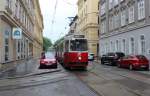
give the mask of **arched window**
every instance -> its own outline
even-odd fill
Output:
[[[141,35],[140,38],[141,48],[140,46],[141,50],[141,54],[143,54],[144,55],[146,51],[146,48],[145,39],[144,35]]]
[[[130,53],[133,54],[134,54],[135,50],[135,46],[134,39],[133,36],[130,40],[130,47],[131,45],[130,49]]]
[[[110,51],[113,52],[113,42],[111,40],[110,45]]]
[[[116,40],[116,51],[119,51],[119,42],[120,41]]]
[[[124,38],[122,41],[122,52],[126,53],[126,40]]]

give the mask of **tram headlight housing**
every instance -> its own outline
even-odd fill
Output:
[[[80,60],[83,58],[79,57],[77,58]]]

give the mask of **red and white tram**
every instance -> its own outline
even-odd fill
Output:
[[[67,35],[69,36],[65,36],[63,41],[58,44],[56,48],[56,59],[66,68],[75,69],[73,68],[77,69],[75,68],[81,68],[86,69],[86,68],[88,64],[88,55],[87,40],[84,35]]]

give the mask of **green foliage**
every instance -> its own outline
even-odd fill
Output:
[[[50,39],[46,37],[43,37],[43,50],[46,51],[50,48],[48,47],[51,47],[53,45]]]
[[[63,37],[59,39],[54,43],[54,47],[58,45],[56,44],[58,44],[65,39],[63,38],[65,37]]]

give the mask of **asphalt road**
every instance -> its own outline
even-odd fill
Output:
[[[79,70],[65,70],[60,64],[56,71],[52,69],[53,70],[39,70],[36,63],[36,67],[34,66],[32,67],[36,68],[35,72],[33,73],[37,73],[39,74],[35,74],[24,76],[19,78],[7,78],[3,79],[1,77],[0,84],[0,96],[150,96],[150,71],[131,71],[127,69],[119,68],[118,68],[114,66],[101,65],[100,63],[96,62],[89,62],[88,68],[87,71]],[[16,73],[15,72],[17,71],[12,71],[12,73],[15,73],[14,75],[12,76],[18,76],[16,75],[21,73]],[[53,54],[49,52],[49,55],[53,56]],[[12,77],[11,74],[11,70],[9,75]],[[5,77],[9,77],[9,76],[3,76]],[[42,74],[40,74],[41,71]]]
[[[7,71],[9,72],[3,74],[3,77],[6,77],[0,79],[0,96],[99,96],[101,95],[97,95],[94,90],[91,89],[78,78],[73,74],[71,72],[67,72],[61,65],[58,65],[58,69],[54,69],[50,70],[46,69],[41,70],[37,69],[33,72],[35,74],[30,73],[29,75],[27,74],[20,77],[21,76],[17,74],[20,74],[19,71],[13,70],[12,71],[14,73],[12,77],[11,72],[11,71]],[[36,68],[37,68],[37,63],[36,66],[32,66]],[[4,74],[10,74],[8,75],[4,76],[6,75]],[[50,52],[49,54],[50,54],[53,56]]]
[[[119,68],[118,68],[114,66],[101,65],[101,64],[94,62],[92,63],[91,63],[89,68],[87,72],[82,72],[76,71],[72,72],[86,84],[89,86],[98,93],[102,95],[103,96],[150,96],[150,71],[131,71],[127,69]]]
[[[57,72],[45,74],[34,76],[27,77],[23,78],[15,79],[6,80],[2,81],[1,79],[0,84],[1,82],[0,89],[0,96],[98,96],[89,88],[82,82],[72,74],[69,73],[64,71],[58,72]]]

